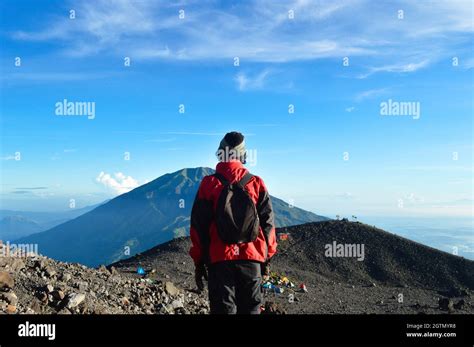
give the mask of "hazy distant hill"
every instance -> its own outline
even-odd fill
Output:
[[[201,168],[184,169],[162,176],[125,194],[119,196],[81,216],[51,229],[19,240],[26,243],[38,243],[40,253],[59,260],[73,262],[78,262],[91,266],[110,263],[150,248],[179,236],[187,235],[189,231],[189,218],[192,206],[199,184],[203,177],[213,173],[213,169],[200,167]],[[326,218],[295,207],[290,207],[280,199],[273,198],[277,226],[285,226],[314,221],[328,220]],[[125,253],[129,246],[130,254]]]
[[[45,230],[46,228],[42,228],[42,224],[35,221],[27,218],[20,215],[10,215],[0,219],[0,240],[11,241],[20,237],[22,237]]]
[[[19,238],[28,236],[32,234],[47,230],[90,211],[105,202],[103,203],[70,210],[55,212],[41,212],[27,211],[5,210],[0,210],[0,240],[7,241],[13,241]]]

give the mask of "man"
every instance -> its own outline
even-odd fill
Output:
[[[209,295],[211,314],[259,314],[262,298],[260,289],[262,277],[269,274],[269,261],[276,252],[277,247],[272,206],[269,195],[261,177],[251,175],[243,165],[246,161],[245,137],[239,132],[229,132],[222,140],[216,154],[219,160],[215,174],[204,177],[200,185],[192,210],[190,231],[192,243],[190,254],[194,261],[196,285],[200,291],[204,289],[203,278],[208,280]]]

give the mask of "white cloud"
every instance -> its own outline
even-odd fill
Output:
[[[137,180],[130,176],[126,176],[126,175],[120,172],[116,173],[112,176],[111,174],[106,173],[102,171],[96,179],[96,181],[111,189],[118,194],[122,194],[128,192],[133,189],[139,186],[139,184]]]
[[[380,89],[373,89],[364,91],[359,93],[355,96],[355,100],[357,101],[361,101],[367,99],[373,98],[384,94],[387,92],[387,88],[382,88]]]
[[[413,72],[425,67],[429,64],[429,59],[424,59],[424,60],[414,63],[395,64],[391,65],[370,68],[368,72],[360,75],[359,74],[358,78],[363,79],[375,73],[382,72],[389,72],[402,73]]]
[[[350,113],[354,111],[356,108],[353,106],[349,107],[348,106],[345,110],[345,111]]]
[[[266,80],[270,73],[270,72],[267,68],[261,72],[257,74],[252,76],[242,73],[237,74],[235,78],[237,85],[238,89],[242,91],[248,90],[261,89],[264,87]]]
[[[339,193],[335,194],[335,197],[340,199],[351,200],[355,198],[353,194],[350,192],[342,192],[344,193]]]
[[[413,72],[452,53],[456,44],[469,42],[469,36],[462,36],[473,32],[472,0],[434,1],[412,1],[400,0],[391,2],[389,6],[377,6],[370,0],[345,0],[323,1],[297,0],[281,2],[266,0],[256,0],[233,3],[232,6],[225,2],[218,4],[211,0],[180,2],[156,1],[98,0],[71,3],[77,14],[76,20],[64,18],[53,21],[45,21],[44,28],[34,32],[18,31],[12,36],[19,40],[60,42],[68,54],[79,56],[88,56],[104,52],[122,56],[130,56],[134,59],[162,59],[199,60],[232,59],[237,56],[244,62],[284,62],[363,55],[372,57],[375,61],[370,63],[373,67],[362,78],[378,72]],[[402,21],[397,18],[398,8],[404,9],[405,17]],[[185,8],[185,19],[178,19],[178,10]],[[246,85],[248,76],[240,76],[239,83]],[[288,18],[288,10],[294,10],[294,19]]]
[[[97,1],[78,3],[71,2],[70,8],[76,12],[76,19],[71,19],[67,16],[48,26],[45,30],[37,32],[32,32],[18,31],[14,33],[14,37],[21,40],[40,41],[62,39],[68,39],[78,33],[86,33],[103,43],[112,42],[117,42],[126,35],[150,32],[154,29],[156,21],[153,21],[153,16],[148,11],[152,9],[150,5],[145,2],[139,2],[124,0],[114,0],[110,1],[102,0]]]
[[[470,69],[474,68],[474,58],[470,58],[468,59],[461,64],[461,66],[465,69]]]
[[[402,200],[406,201],[412,204],[421,204],[425,202],[425,198],[414,193],[409,193],[402,198]]]

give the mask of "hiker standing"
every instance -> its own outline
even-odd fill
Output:
[[[269,261],[276,252],[277,247],[272,206],[268,192],[262,179],[249,173],[243,165],[246,161],[245,137],[239,132],[229,132],[222,140],[216,154],[219,160],[215,174],[204,177],[201,183],[192,209],[190,234],[192,242],[190,254],[195,264],[195,277],[197,286],[201,291],[204,287],[203,278],[208,280],[208,285],[211,314],[259,314],[262,297],[260,289],[262,277],[269,274]]]

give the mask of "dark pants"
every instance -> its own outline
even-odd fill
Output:
[[[262,297],[260,288],[262,280],[261,277],[261,266],[259,262],[245,261],[226,261],[209,265],[209,272],[208,282],[210,306],[211,314],[260,314],[260,306],[262,302]]]

